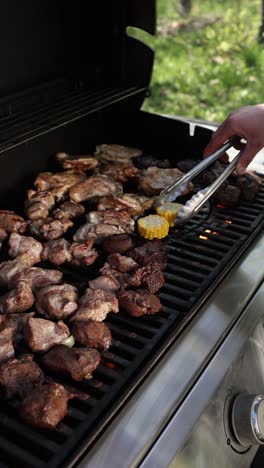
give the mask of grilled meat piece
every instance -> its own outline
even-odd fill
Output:
[[[202,175],[203,181],[206,185],[210,185],[219,177],[226,167],[227,166],[223,164],[218,161],[215,161],[210,167],[210,169],[206,170]],[[228,185],[228,181],[227,180],[221,185],[224,186]]]
[[[64,284],[60,285],[51,285],[44,287],[40,289],[36,292],[36,308],[39,313],[49,318],[57,320],[64,319],[71,315],[75,312],[78,307],[78,293],[77,288],[69,284]]]
[[[0,227],[0,249],[1,249],[3,241],[7,239],[8,238],[8,234],[4,229]]]
[[[110,277],[114,277],[115,279],[119,280],[119,278],[121,278],[123,274],[114,268],[110,266],[111,265],[107,262],[105,262],[105,263],[101,269],[99,271],[102,275]]]
[[[11,333],[8,329],[7,332],[4,330],[0,332],[0,365],[4,363],[15,356],[15,351],[12,339]]]
[[[55,373],[67,375],[77,382],[86,379],[91,379],[93,371],[97,368],[101,360],[99,352],[95,349],[77,348],[70,348],[64,345],[55,345],[41,360],[41,365],[47,370]]]
[[[15,260],[10,260],[0,263],[0,285],[1,287],[5,287],[9,289],[16,286],[17,282],[14,278],[25,270],[25,266]]]
[[[84,181],[77,184],[70,189],[69,195],[71,200],[78,203],[83,201],[88,200],[94,197],[101,197],[111,195],[122,195],[122,185],[116,182],[112,179],[104,175],[98,175],[96,176],[92,176],[88,178]]]
[[[73,258],[71,250],[71,245],[64,237],[63,238],[51,240],[46,243],[44,243],[42,255],[42,261],[48,261],[55,265],[59,265],[70,262]]]
[[[43,248],[42,244],[38,241],[32,237],[28,236],[23,236],[17,233],[11,233],[9,240],[9,254],[12,258],[16,258],[16,261],[26,266],[32,266],[37,263],[41,262],[41,255]]]
[[[143,289],[139,289],[135,291],[129,290],[123,291],[119,291],[117,294],[119,304],[122,309],[132,316],[137,317],[144,315],[150,315],[155,314],[161,311],[162,307],[159,298],[152,294],[148,291]]]
[[[170,168],[171,164],[169,160],[167,159],[159,159],[153,156],[145,154],[142,155],[137,157],[133,159],[133,162],[137,168],[142,169],[148,169],[146,168],[151,167],[155,166],[161,168]]]
[[[155,167],[150,167],[142,172],[141,176],[139,178],[139,188],[144,194],[151,195],[157,195],[167,186],[171,184],[184,175],[179,169],[175,168],[166,169],[162,169]],[[183,193],[183,195],[188,194],[194,186],[190,183]]]
[[[52,284],[57,284],[61,282],[62,276],[62,272],[55,270],[46,270],[41,268],[35,267],[29,268],[24,268],[16,273],[9,281],[9,287],[15,287],[18,282],[22,281],[26,281],[30,285],[32,289]],[[0,268],[1,270],[1,265]],[[1,277],[1,272],[0,275]]]
[[[127,257],[122,255],[118,253],[113,253],[108,256],[108,262],[110,265],[112,267],[123,273],[126,272],[130,271],[138,267],[138,265],[131,257]]]
[[[133,200],[141,205],[142,212],[143,214],[146,210],[150,210],[153,206],[153,202],[154,203],[155,198],[153,195],[152,197],[140,194],[130,193],[125,193],[122,198],[124,200],[128,200],[131,204],[132,202],[131,201]]]
[[[4,230],[5,232],[9,233],[16,232],[20,234],[22,234],[26,231],[27,227],[27,223],[26,222],[22,217],[17,215],[15,212],[7,210],[0,210],[0,228]]]
[[[222,205],[228,208],[232,208],[236,206],[239,202],[239,200],[241,192],[239,188],[232,185],[221,184],[223,185],[213,194],[213,198],[216,202],[217,203]]]
[[[50,217],[51,218],[41,219],[29,222],[29,230],[30,234],[37,237],[42,240],[50,240],[57,239],[61,237],[66,233],[69,228],[73,226],[72,221],[67,217],[59,219],[55,219]]]
[[[85,346],[106,350],[110,347],[112,340],[112,335],[109,327],[103,322],[98,322],[91,320],[85,321],[78,321],[74,322],[71,330],[72,334],[77,342]]]
[[[115,197],[111,196],[107,197],[103,197],[100,201],[97,207],[99,211],[109,210],[113,210],[118,211],[124,210],[131,216],[139,216],[143,214],[144,210],[142,206],[139,201],[133,198],[126,194],[121,197]]]
[[[111,292],[98,289],[94,290],[87,288],[84,295],[82,297],[79,302],[79,308],[71,319],[72,320],[87,320],[89,319],[101,322],[105,319],[108,313],[112,312],[117,313],[119,309],[118,306],[118,302],[116,296]]]
[[[29,318],[24,328],[24,333],[25,341],[32,351],[36,352],[43,351],[47,351],[56,344],[62,343],[65,339],[69,337],[70,333],[69,328],[61,321],[55,323],[49,320],[39,318],[35,318],[31,317],[33,318]]]
[[[71,187],[80,182],[86,179],[86,175],[84,172],[68,170],[63,172],[55,173],[48,172],[40,173],[36,179],[34,183],[38,191],[44,191],[48,190],[52,193],[57,201],[59,201],[63,199]]]
[[[74,236],[74,240],[79,242],[91,238],[101,238],[115,234],[119,234],[132,233],[134,229],[134,222],[128,214],[123,210],[119,212],[109,210],[107,211],[98,211],[90,212],[87,216],[87,223],[78,229]]]
[[[16,340],[16,338],[23,334],[24,326],[27,321],[29,318],[34,316],[34,312],[27,312],[29,313],[7,314],[2,314],[0,317],[0,333],[5,332],[6,336],[11,336],[12,340]]]
[[[93,280],[89,281],[89,288],[92,289],[100,289],[105,291],[109,291],[116,292],[120,287],[119,282],[112,276],[101,275]]]
[[[129,164],[112,164],[104,166],[102,170],[101,169],[101,174],[103,174],[122,184],[123,184],[131,180],[137,178],[140,174],[142,172],[131,163],[127,163]]]
[[[18,397],[22,398],[27,395],[31,396],[31,393],[36,385],[42,382],[44,378],[44,374],[40,368],[33,360],[33,355],[26,354],[16,359],[11,359],[6,362],[0,366],[0,385],[4,388],[5,397],[9,399],[14,397]]]
[[[15,288],[9,292],[0,297],[0,313],[9,314],[17,313],[26,311],[33,305],[35,300],[33,293],[29,284],[27,281],[21,281],[17,283]]]
[[[59,206],[59,208],[53,211],[52,216],[56,219],[60,219],[67,218],[71,219],[82,216],[85,212],[85,210],[84,206],[78,203],[76,203],[72,201],[67,201],[65,202]]]
[[[164,285],[164,277],[162,272],[160,269],[160,265],[151,262],[146,265],[138,268],[129,274],[125,275],[122,279],[122,284],[121,282],[123,288],[130,287],[139,287],[142,285],[144,286],[153,294],[157,293]]]
[[[40,191],[28,190],[27,193],[28,199],[25,204],[25,211],[28,218],[32,220],[43,219],[47,218],[49,214],[50,209],[52,208],[55,203],[54,197],[52,193],[48,191]]]
[[[85,399],[89,397],[81,392],[75,392],[66,388],[60,384],[53,382],[44,381],[37,386],[23,401],[20,408],[20,415],[25,422],[35,427],[47,429],[55,429],[61,420],[66,416],[67,412],[68,400],[76,397],[78,398]]]
[[[129,254],[137,263],[141,265],[145,265],[150,262],[154,262],[160,265],[160,269],[163,270],[166,268],[166,256],[164,246],[161,240],[153,240],[148,242],[147,242],[142,245],[131,250]]]
[[[89,239],[83,242],[77,242],[72,244],[71,249],[72,254],[73,258],[71,262],[71,264],[75,266],[86,267],[91,265],[97,260],[98,256],[98,252],[94,249],[92,249],[93,243],[93,239]]]
[[[238,177],[237,178],[235,182],[236,188],[237,186],[240,190],[240,198],[247,201],[254,201],[255,197],[258,192],[261,181],[259,177],[254,174],[249,172],[245,172],[244,174]]]
[[[142,155],[142,150],[135,148],[127,147],[115,144],[104,144],[96,146],[96,155],[99,160],[104,163],[112,163],[116,164],[129,162],[134,158]]]
[[[69,157],[62,162],[62,165],[64,169],[69,169],[73,170],[86,172],[87,171],[93,170],[98,167],[99,163],[97,159],[95,157],[89,156],[81,156],[79,157],[73,157],[69,158]]]
[[[103,240],[102,247],[106,252],[111,253],[124,253],[129,250],[133,248],[133,244],[132,240],[130,236],[126,234],[119,234],[121,235],[116,235],[108,237]]]

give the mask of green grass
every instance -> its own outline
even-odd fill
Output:
[[[143,33],[137,35],[155,49],[155,62],[151,85],[151,97],[146,100],[144,107],[148,111],[193,117],[218,122],[222,121],[231,111],[240,106],[264,102],[264,45],[258,44],[257,39],[261,18],[261,0],[223,0],[216,2],[212,0],[193,0],[193,7],[190,17],[184,18],[179,15],[177,7],[177,0],[158,0],[158,35],[154,38]]]

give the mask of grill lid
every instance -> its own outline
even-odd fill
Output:
[[[4,114],[8,105],[18,99],[30,103],[29,95],[33,93],[31,88],[46,83],[50,84],[60,78],[64,82],[69,79],[73,85],[83,82],[86,88],[115,87],[140,86],[149,84],[153,61],[153,52],[144,44],[126,35],[126,27],[135,26],[153,34],[155,30],[155,0],[148,0],[143,2],[139,0],[88,2],[77,0],[74,3],[48,0],[43,2],[11,0],[2,3],[0,21],[0,61],[1,65],[0,88],[0,115]],[[54,95],[50,96],[46,86],[45,101],[54,100]],[[8,111],[13,113],[12,108]]]

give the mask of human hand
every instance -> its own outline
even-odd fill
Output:
[[[236,135],[237,135],[246,140],[246,144],[240,143],[235,145],[236,148],[241,150],[241,156],[237,164],[236,171],[238,175],[242,174],[255,156],[264,146],[264,104],[259,104],[259,105],[243,107],[231,113],[212,136],[210,141],[204,151],[204,156],[206,157],[216,150],[227,140]]]

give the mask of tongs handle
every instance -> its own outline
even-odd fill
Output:
[[[201,162],[188,172],[172,184],[164,189],[157,198],[155,202],[155,207],[157,207],[164,203],[173,201],[183,193],[193,178],[194,178],[207,167],[219,158],[229,149],[237,142],[240,141],[240,137],[235,136],[222,145],[222,146],[209,156],[201,161]]]
[[[226,168],[214,182],[209,186],[201,190],[190,199],[182,208],[177,215],[175,222],[175,226],[177,227],[184,224],[190,220],[202,207],[205,203],[221,185],[232,172],[234,169],[240,157],[241,153],[239,152],[236,156]]]

